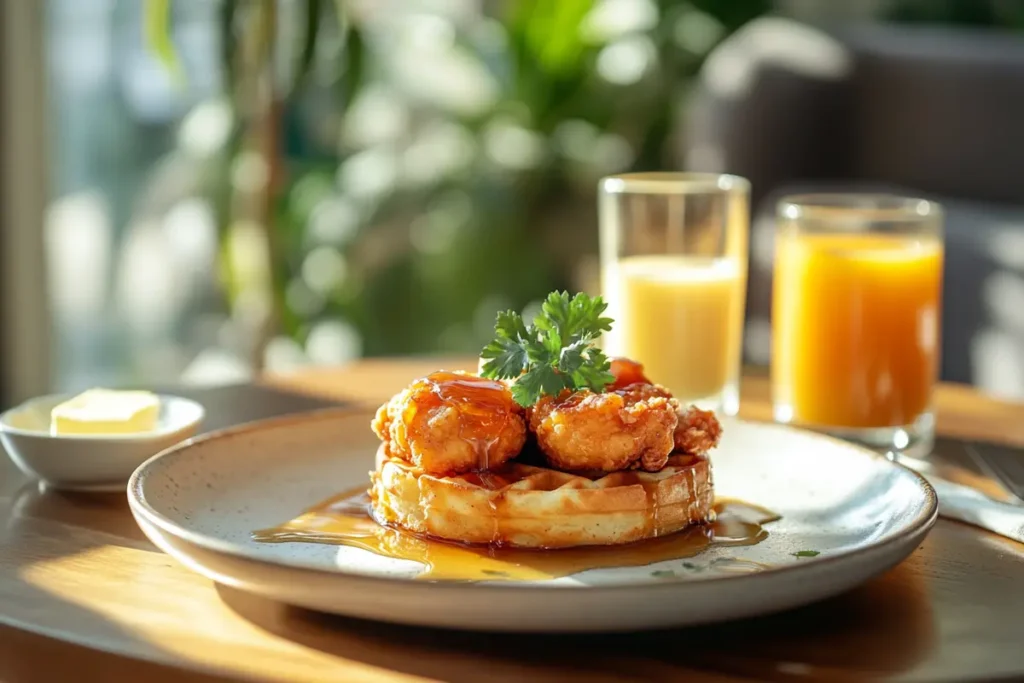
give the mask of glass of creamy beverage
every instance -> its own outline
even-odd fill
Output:
[[[642,364],[647,378],[668,388],[679,400],[731,416],[738,412],[744,313],[748,264],[749,182],[739,176],[697,173],[652,172],[624,174],[602,178],[599,187],[599,220],[602,293],[615,324],[602,343],[607,354],[629,358]]]

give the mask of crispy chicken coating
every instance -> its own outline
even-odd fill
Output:
[[[519,454],[526,440],[526,425],[521,407],[515,403],[507,386],[503,383],[463,373],[437,372],[416,381],[379,408],[371,425],[374,432],[383,440],[387,456],[404,460],[432,475],[447,476],[498,467]]]
[[[704,454],[718,446],[722,431],[721,425],[712,411],[700,409],[692,405],[687,407],[681,407],[678,413],[678,423],[674,435],[675,450],[693,454]]]
[[[556,399],[545,395],[530,411],[530,428],[536,435],[538,444],[551,466],[568,471],[598,471],[609,472],[628,469],[660,470],[665,465],[674,445],[673,434],[678,423],[677,404],[659,388],[649,384],[635,384],[628,387],[604,393],[594,393],[589,391],[565,392]]]
[[[683,406],[677,403],[678,423],[674,435],[675,450],[692,454],[704,454],[717,446],[722,432],[721,425],[712,411],[702,410],[694,406]],[[608,389],[619,389],[638,384],[652,385],[654,391],[672,399],[671,393],[662,386],[654,384],[645,376],[643,365],[628,358],[616,358],[611,360],[610,371],[615,379]]]

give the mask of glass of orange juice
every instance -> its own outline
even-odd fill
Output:
[[[609,356],[625,356],[642,364],[647,378],[668,388],[679,400],[732,416],[738,411],[743,328],[748,260],[749,204],[749,182],[739,176],[695,173],[632,173],[603,178],[599,187],[599,210],[602,292],[615,324],[602,343]]]
[[[935,435],[932,396],[938,373],[943,256],[942,211],[938,204],[921,199],[886,195],[824,194],[785,197],[778,203],[773,284],[771,379],[773,407],[776,420],[819,429],[885,452],[919,454],[929,451]]]

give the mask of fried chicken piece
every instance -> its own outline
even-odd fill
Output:
[[[692,405],[681,409],[678,413],[678,425],[674,434],[675,449],[690,454],[704,454],[716,447],[720,439],[722,431],[721,425],[712,411],[700,409]]]
[[[674,436],[675,450],[691,454],[704,454],[716,447],[719,441],[722,430],[721,425],[712,411],[702,410],[692,405],[687,407],[677,406],[678,422]],[[671,393],[663,387],[652,383],[643,373],[643,365],[628,358],[614,358],[610,364],[610,372],[616,379],[608,386],[608,390],[620,389],[635,384],[651,385],[653,393],[672,398]]]
[[[436,372],[414,382],[379,408],[371,425],[374,432],[383,440],[387,456],[401,459],[434,476],[447,476],[498,467],[519,454],[526,440],[527,432],[522,409],[513,399],[508,387],[503,383],[464,373]]]
[[[655,385],[635,384],[625,388],[603,393],[594,393],[590,391],[565,392],[557,398],[544,396],[533,406],[529,416],[530,429],[536,434],[538,444],[551,467],[569,471],[595,471],[608,472],[638,468],[649,471],[657,471],[664,467],[674,445],[673,434],[678,422],[676,402]]]

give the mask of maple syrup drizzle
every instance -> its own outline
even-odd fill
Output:
[[[332,497],[309,509],[298,517],[279,526],[254,532],[251,537],[258,542],[303,542],[339,545],[362,549],[389,558],[415,561],[426,568],[416,579],[458,581],[530,581],[554,579],[593,569],[643,566],[670,560],[693,558],[710,547],[749,546],[763,541],[769,534],[763,525],[781,518],[769,510],[737,500],[720,500],[715,506],[717,520],[709,524],[693,526],[670,535],[625,545],[542,550],[466,545],[426,538],[379,524],[370,514],[369,500],[365,489]],[[717,558],[702,566],[687,562],[682,565],[687,570],[726,573],[759,571],[763,566],[754,562],[732,558]]]
[[[519,411],[508,388],[501,382],[476,376],[444,371],[436,371],[413,383],[410,389],[417,396],[417,400],[410,401],[402,417],[408,428],[413,429],[415,415],[421,410],[428,410],[447,405],[458,411],[460,418],[459,437],[473,447],[477,455],[479,469],[486,470],[490,467],[490,453],[506,422]]]

